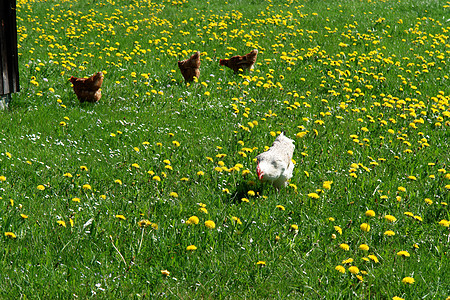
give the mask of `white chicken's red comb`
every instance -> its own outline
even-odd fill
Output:
[[[260,168],[259,164],[258,162],[256,170],[257,172],[258,179],[261,180],[263,176],[263,173]]]

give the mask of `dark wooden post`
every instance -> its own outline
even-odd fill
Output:
[[[11,94],[19,91],[19,75],[18,60],[17,37],[16,14],[16,0],[0,0],[0,76],[0,109],[7,107]]]

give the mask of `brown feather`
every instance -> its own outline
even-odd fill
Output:
[[[101,96],[101,91],[100,89],[102,85],[103,81],[103,72],[99,72],[88,78],[77,78],[72,76],[69,80],[73,85],[73,89],[79,101],[82,103],[86,101],[89,102],[96,102],[100,100]]]
[[[258,51],[259,50],[255,49],[249,53],[245,55],[241,56],[237,55],[232,57],[229,59],[222,59],[218,62],[222,65],[234,70],[235,74],[241,70],[242,71],[250,70],[253,66],[255,64],[258,52]]]
[[[200,53],[201,52],[197,51],[188,59],[182,61],[178,61],[178,66],[186,82],[190,82],[194,80],[194,76],[195,77],[199,78],[200,74],[199,68],[201,63],[200,60]]]

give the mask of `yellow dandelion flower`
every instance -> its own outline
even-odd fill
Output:
[[[266,262],[264,261],[259,261],[255,264],[261,266],[262,267],[266,266]]]
[[[353,263],[354,259],[353,258],[349,258],[347,259],[342,261],[342,264],[349,264]]]
[[[6,177],[4,176],[0,176],[0,181],[2,182],[6,181]]]
[[[120,179],[116,179],[115,181],[114,179],[114,183],[121,185],[122,185],[122,181]]]
[[[122,215],[115,215],[115,218],[122,220],[126,220],[126,217]]]
[[[403,192],[407,191],[405,190],[407,189],[402,186],[400,186],[399,188],[398,186],[398,191]]]
[[[365,244],[362,244],[357,248],[363,251],[368,251],[369,250],[369,246]]]
[[[335,267],[335,271],[336,270],[339,272],[344,274],[346,270],[345,269],[342,265],[339,265]]]
[[[252,190],[250,190],[246,193],[250,196],[255,196],[255,192]]]
[[[438,224],[445,227],[449,227],[450,225],[450,221],[448,221],[444,219],[442,220],[438,223]]]
[[[414,176],[408,176],[407,178],[411,180],[415,181],[418,179]]]
[[[241,198],[242,203],[243,202],[247,202],[248,204],[249,200],[250,199],[245,198]]]
[[[280,210],[284,211],[285,210],[284,206],[280,205],[277,205],[276,208],[278,208]]]
[[[198,224],[199,222],[199,218],[196,216],[191,216],[188,220],[187,222],[186,220],[186,224],[190,225],[191,224]]]
[[[323,188],[325,189],[329,189],[327,190],[331,189],[331,183],[332,185],[333,181],[325,181],[323,184]]]
[[[81,187],[85,190],[92,190],[92,188],[89,184],[85,184]]]
[[[199,176],[204,176],[205,173],[202,171],[198,171],[196,174]]]
[[[309,192],[308,197],[315,199],[318,199],[319,197],[320,196],[316,193],[310,193]]]
[[[72,178],[73,177],[71,173],[64,173],[63,176],[68,178]]]
[[[168,195],[171,197],[177,198],[178,196],[179,195],[175,192],[172,192]]]
[[[84,166],[80,166],[80,169],[83,171],[88,171],[88,168],[87,167],[83,165]]]
[[[133,162],[132,167],[139,169],[140,168],[139,164],[135,163],[134,164]]]
[[[378,258],[374,255],[368,255],[368,258],[375,262],[376,263],[380,262],[379,261]]]
[[[205,226],[211,229],[214,229],[216,226],[214,222],[210,220],[206,220],[208,221],[205,221]]]
[[[137,147],[133,147],[133,149],[137,152],[139,152],[141,150]]]
[[[301,131],[303,132],[298,132],[296,135],[297,138],[301,138],[305,136],[308,132],[309,131]]]
[[[343,243],[339,245],[339,249],[340,248],[346,251],[349,251],[350,248],[348,244]]]
[[[204,207],[200,207],[199,210],[200,211],[203,213],[208,214],[208,210]]]
[[[17,237],[13,232],[5,232],[5,237],[6,237],[14,239]]]
[[[359,274],[360,271],[359,270],[356,266],[352,266],[348,268],[348,271],[353,274],[355,274],[353,275]]]
[[[414,278],[410,277],[406,277],[402,279],[402,283],[407,284],[414,284],[415,282]]]
[[[197,250],[197,247],[194,245],[189,245],[191,246],[187,246],[186,250],[189,251],[193,251]]]
[[[41,191],[45,190],[45,187],[43,185],[39,185],[38,184],[37,189]]]
[[[172,141],[172,144],[177,147],[181,146],[179,145],[181,144],[177,141]]]
[[[404,300],[406,299],[396,296],[395,296],[391,299],[394,300]]]
[[[406,257],[410,257],[410,254],[406,251],[401,251],[397,252],[397,255],[400,256]]]
[[[28,216],[24,214],[20,214],[20,215],[23,219],[27,219],[28,217]]]
[[[76,198],[72,198],[72,201],[75,202],[80,202],[80,198],[74,197]]]
[[[161,274],[165,276],[169,276],[170,274],[171,273],[167,270],[161,270]]]
[[[242,225],[242,224],[241,220],[237,217],[233,216],[232,219],[233,221],[240,225]]]
[[[395,222],[397,220],[394,216],[390,215],[385,215],[384,218],[389,222]]]
[[[369,232],[370,230],[370,225],[367,223],[363,223],[360,225],[360,229],[366,232]]]
[[[384,235],[389,236],[394,236],[395,234],[396,233],[390,230],[388,230],[384,232]]]
[[[298,231],[298,225],[294,224],[293,223],[290,227],[291,230]]]
[[[66,227],[66,225],[65,221],[61,220],[57,221],[57,224],[63,227]]]
[[[152,179],[159,182],[160,180],[161,182],[161,178],[158,176],[153,176]]]
[[[6,156],[9,158],[13,157],[12,156],[11,153],[7,152],[5,152]]]
[[[143,220],[140,220],[138,223],[139,227],[144,228],[149,226],[153,223],[146,219]]]
[[[341,227],[337,226],[334,226],[334,230],[340,234],[341,235],[342,235],[342,231]]]

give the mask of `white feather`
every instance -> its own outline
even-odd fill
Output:
[[[292,161],[293,153],[295,148],[294,141],[281,133],[275,140],[272,146],[267,151],[262,153],[257,156],[257,172],[260,180],[269,182],[278,188],[287,186],[287,181],[292,177],[293,173],[294,165]]]

